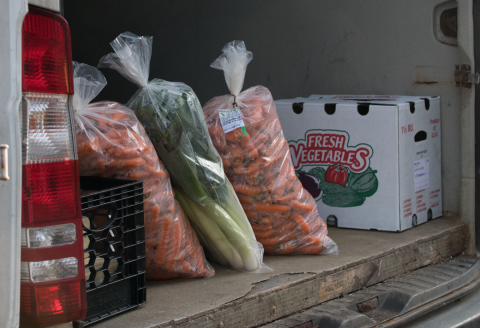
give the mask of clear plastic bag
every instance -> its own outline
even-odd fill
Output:
[[[141,87],[127,104],[135,113],[147,132],[159,156],[166,166],[171,176],[176,192],[176,197],[189,218],[210,260],[240,271],[253,271],[257,272],[269,270],[263,263],[263,247],[257,241],[232,187],[224,173],[221,159],[211,142],[201,106],[193,90],[185,84],[154,79],[148,83],[148,71],[151,54],[152,37],[142,37],[126,32],[117,37],[111,44],[115,52],[104,56],[100,61],[99,67],[108,67],[114,69],[127,78]]]
[[[205,259],[203,251],[198,239],[183,211],[175,199],[167,170],[158,158],[154,148],[143,127],[129,108],[114,102],[104,101],[89,104],[106,85],[106,80],[98,69],[87,65],[74,63],[74,81],[75,93],[73,101],[80,175],[142,180],[144,191],[144,210],[146,241],[147,269],[146,274],[148,280],[161,280],[177,278],[213,277],[214,270]]]
[[[252,53],[247,51],[243,42],[235,41],[227,44],[223,49],[223,53],[211,66],[217,69],[223,70],[232,95],[226,95],[213,98],[203,107],[210,135],[214,145],[222,158],[226,175],[230,180],[244,209],[258,240],[264,247],[266,254],[338,254],[338,246],[327,236],[327,226],[321,219],[314,199],[302,186],[296,175],[291,160],[288,144],[284,137],[272,96],[268,89],[262,86],[252,87],[240,93],[247,64],[252,58]],[[220,117],[224,110],[239,109],[245,132],[239,127],[230,131]]]

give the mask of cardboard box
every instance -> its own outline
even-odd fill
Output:
[[[313,95],[309,97],[275,101],[285,137],[289,143],[293,162],[299,179],[316,200],[320,214],[324,220],[330,221],[336,218],[338,227],[392,231],[402,231],[442,215],[440,97]]]

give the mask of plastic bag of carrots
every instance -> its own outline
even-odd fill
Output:
[[[106,85],[106,80],[98,69],[87,65],[74,63],[74,84],[75,92],[73,103],[75,114],[75,123],[80,175],[139,180],[143,181],[144,195],[144,210],[147,264],[147,280],[162,280],[176,278],[213,277],[214,271],[205,258],[203,250],[196,235],[182,209],[175,199],[168,172],[163,164],[158,158],[155,150],[143,127],[129,108],[115,102],[103,101],[89,104]]]
[[[314,199],[302,186],[296,175],[292,163],[288,144],[284,137],[272,96],[268,89],[262,86],[253,87],[241,92],[247,64],[253,57],[252,53],[246,50],[244,42],[234,41],[227,44],[223,49],[223,53],[211,66],[217,69],[223,70],[231,95],[219,96],[210,100],[203,108],[212,142],[222,157],[224,169],[233,186],[250,222],[257,239],[264,247],[266,254],[338,254],[338,246],[327,236],[327,227],[320,217]],[[231,122],[236,120],[236,125]]]

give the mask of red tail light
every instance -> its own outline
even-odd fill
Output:
[[[31,6],[24,20],[22,33],[23,83],[22,120],[22,150],[23,160],[22,193],[22,224],[21,313],[20,322],[21,326],[45,327],[66,322],[81,320],[85,317],[86,307],[85,276],[83,253],[83,240],[80,201],[78,165],[76,154],[69,95],[73,94],[73,80],[69,26],[62,17]]]

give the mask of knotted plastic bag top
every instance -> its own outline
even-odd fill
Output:
[[[216,69],[223,70],[228,88],[233,96],[238,96],[243,87],[246,70],[248,64],[253,58],[253,53],[247,50],[244,42],[235,40],[226,44],[221,51],[223,52],[211,65],[211,67]]]
[[[73,70],[74,87],[75,93],[73,97],[73,109],[77,112],[83,111],[88,105],[102,90],[106,86],[107,82],[102,73],[94,67],[81,63],[73,62]]]
[[[107,54],[101,58],[98,67],[101,68],[111,68],[118,71],[122,75],[134,83],[144,88],[148,83],[150,63],[152,48],[153,38],[149,36],[138,36],[130,32],[126,32],[119,35],[115,40],[110,43],[115,52]]]

